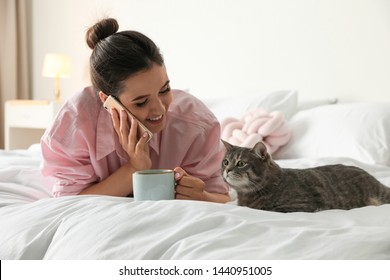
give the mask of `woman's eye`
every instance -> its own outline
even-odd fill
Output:
[[[242,161],[238,161],[237,164],[238,167],[243,167],[247,164],[246,163]]]
[[[227,166],[229,163],[230,162],[226,159],[224,159],[222,163],[223,163],[224,166]]]
[[[164,94],[168,93],[171,89],[169,85],[165,88],[165,89],[159,92],[159,94]]]
[[[136,103],[135,105],[138,107],[142,107],[145,106],[148,100],[146,99],[145,101]]]

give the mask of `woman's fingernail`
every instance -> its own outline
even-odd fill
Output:
[[[175,179],[179,179],[180,178],[180,174],[179,173],[175,173],[175,176],[174,174]]]

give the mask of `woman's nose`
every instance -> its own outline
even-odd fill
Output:
[[[151,110],[152,112],[157,114],[161,114],[165,113],[165,107],[163,101],[159,98],[155,98],[152,103],[151,106]]]

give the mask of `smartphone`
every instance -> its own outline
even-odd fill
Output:
[[[120,101],[116,98],[110,95],[104,103],[103,106],[109,113],[112,108],[116,109],[119,114],[121,110],[125,110],[127,113],[130,121],[135,118],[138,122],[138,139],[146,132],[148,136],[147,135],[147,139],[146,143],[147,143],[151,140],[153,135],[151,131],[150,131],[136,118],[127,110],[125,106],[122,105]]]

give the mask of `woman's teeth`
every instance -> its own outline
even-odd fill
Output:
[[[155,118],[149,118],[149,120],[153,121],[157,121],[161,119],[162,117],[162,115],[159,116]]]

